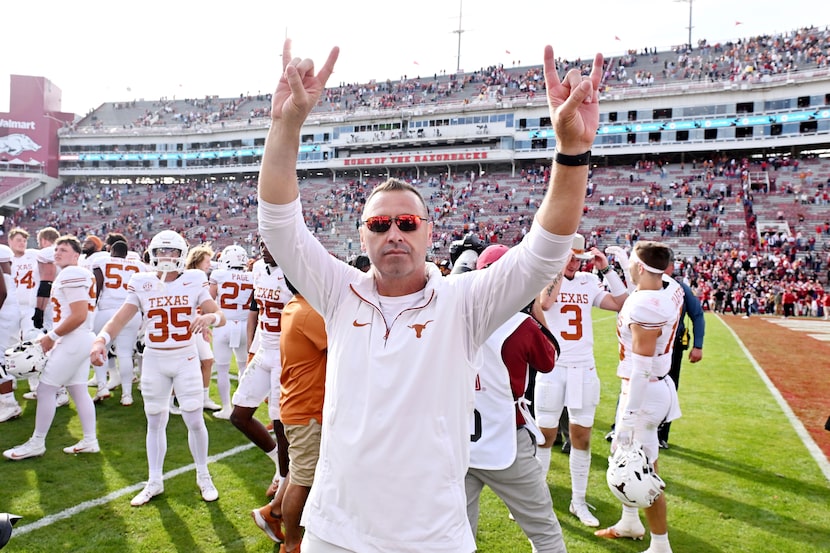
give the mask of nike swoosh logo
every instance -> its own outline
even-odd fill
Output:
[[[197,356],[192,356],[187,358],[187,361],[191,361],[195,359],[196,357]]]
[[[371,322],[362,323],[358,323],[357,320],[354,320],[353,322],[353,326],[356,327],[361,327],[366,326],[371,324]]]

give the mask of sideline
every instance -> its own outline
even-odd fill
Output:
[[[54,514],[45,516],[32,523],[14,528],[13,535],[22,535],[48,526],[59,521],[67,519],[79,513],[105,504],[129,494],[137,492],[143,489],[146,482],[142,482],[115,491],[97,499],[87,501]],[[248,443],[215,455],[208,457],[208,465],[217,461],[255,447],[254,443]],[[193,463],[164,473],[163,480],[168,480],[181,474],[195,470],[195,464]]]
[[[821,471],[829,482],[830,480],[830,462],[815,442],[806,429],[801,421],[795,414],[774,384],[761,367],[736,333],[720,316],[716,316],[717,320],[728,330],[751,363],[770,392],[776,400],[795,431],[802,441],[811,455],[817,463]]]

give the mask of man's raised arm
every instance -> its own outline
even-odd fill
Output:
[[[576,233],[582,214],[590,161],[583,155],[590,152],[599,125],[599,96],[598,89],[602,75],[603,59],[601,53],[595,56],[590,77],[583,77],[577,68],[570,70],[561,82],[556,71],[553,49],[547,45],[544,56],[544,70],[548,101],[556,139],[556,152],[552,165],[550,186],[536,215],[537,220],[545,230],[554,234],[566,236]]]
[[[266,140],[260,171],[259,184],[259,197],[266,202],[274,204],[286,204],[295,200],[299,193],[296,171],[301,129],[307,117],[318,101],[332,72],[340,50],[334,46],[321,70],[315,74],[313,61],[309,59],[292,58],[290,38],[285,40],[283,51],[283,72],[272,99],[271,124]]]

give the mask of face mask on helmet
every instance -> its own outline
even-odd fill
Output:
[[[222,252],[220,258],[220,264],[225,269],[245,269],[248,262],[248,256],[245,250],[241,246],[233,245],[225,248]]]
[[[642,508],[650,507],[661,494],[665,488],[665,483],[654,471],[639,443],[635,442],[629,447],[618,447],[614,453],[609,459],[609,465],[606,476],[610,491],[624,504],[631,507]]]
[[[152,239],[148,248],[150,260],[150,266],[155,270],[161,272],[180,272],[184,270],[186,266],[186,259],[187,245],[184,239],[177,233],[173,231],[162,231]]]

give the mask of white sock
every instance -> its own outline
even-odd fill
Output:
[[[70,386],[68,391],[75,402],[75,407],[83,429],[84,440],[89,441],[94,441],[97,439],[96,430],[96,412],[93,401],[89,394],[85,384],[76,384]]]
[[[665,534],[657,534],[651,533],[651,539],[650,546],[648,550],[657,553],[670,553],[672,552],[667,533]]]
[[[623,504],[622,509],[622,514],[620,522],[622,525],[627,527],[640,525],[642,524],[639,517],[639,509],[635,507],[631,507]]]
[[[551,451],[552,451],[550,447],[537,447],[536,452],[536,456],[539,460],[544,474],[546,477],[550,468],[551,456]]]
[[[164,412],[156,414],[147,414],[147,426],[146,445],[150,480],[161,481],[163,472],[163,464],[167,449],[166,428],[169,418],[169,413]]]
[[[127,396],[132,397],[132,388],[133,384],[132,379],[133,379],[134,369],[131,356],[128,358],[129,362],[124,362],[125,360],[119,357],[119,371],[122,388],[122,397]]]
[[[207,467],[208,447],[208,433],[201,409],[194,411],[182,411],[182,417],[188,431],[188,443],[190,451],[196,465],[198,474],[201,467]]]
[[[569,459],[569,465],[571,477],[572,491],[572,501],[575,503],[585,503],[587,490],[588,479],[590,470],[591,456],[590,450],[580,450],[572,447]]]
[[[215,365],[217,373],[217,388],[223,408],[232,408],[231,401],[231,387],[229,375],[230,364],[221,364],[216,363]]]
[[[100,389],[106,388],[107,382],[107,371],[108,367],[106,363],[103,365],[94,367],[95,374],[97,386]]]
[[[279,468],[278,459],[279,450],[278,446],[275,446],[272,450],[266,453],[269,458],[274,462],[277,467],[277,469]]]

